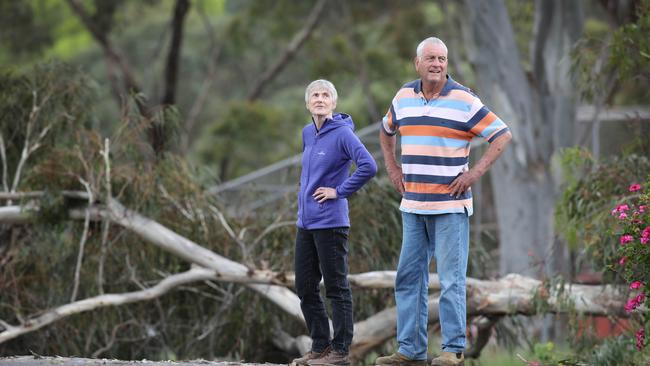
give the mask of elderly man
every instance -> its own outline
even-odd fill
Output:
[[[469,218],[473,210],[470,186],[479,179],[498,158],[512,137],[507,126],[468,89],[455,81],[447,74],[448,54],[446,45],[438,38],[431,37],[422,41],[417,48],[414,63],[420,78],[405,85],[397,92],[384,119],[380,140],[387,170],[391,182],[402,195],[401,205],[403,228],[403,238],[395,286],[395,296],[397,308],[397,340],[400,348],[393,355],[377,358],[376,363],[380,365],[426,365],[428,309],[428,270],[431,259],[435,257],[441,285],[439,312],[442,337],[442,354],[432,361],[432,365],[462,365],[464,361],[466,322],[466,302],[465,287],[468,256]],[[480,160],[470,170],[468,166],[470,143],[474,137],[482,137],[491,144]],[[396,162],[395,148],[397,131],[401,136],[401,166]]]

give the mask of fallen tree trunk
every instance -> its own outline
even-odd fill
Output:
[[[0,327],[4,328],[0,335],[0,344],[4,342],[22,335],[39,329],[71,315],[77,314],[109,306],[117,306],[130,303],[149,300],[156,298],[168,292],[174,288],[186,284],[198,281],[214,279],[215,276],[214,271],[203,268],[193,268],[190,270],[179,274],[168,276],[155,286],[144,290],[127,293],[111,294],[107,294],[81,300],[66,304],[46,311],[41,315],[30,318],[19,325],[12,325],[0,320]]]
[[[243,265],[220,256],[181,236],[162,225],[135,212],[129,210],[113,200],[106,206],[94,206],[90,208],[91,217],[96,220],[107,219],[132,231],[151,243],[202,267],[182,274],[172,275],[153,288],[128,294],[104,295],[61,306],[29,321],[21,326],[13,326],[0,322],[5,329],[0,335],[0,342],[17,336],[36,329],[69,315],[101,306],[117,305],[129,302],[146,300],[163,294],[179,284],[207,279],[226,282],[241,283],[257,291],[294,317],[303,321],[297,296],[285,286],[293,286],[294,274],[250,269]],[[484,315],[492,316],[523,315],[533,315],[539,312],[558,313],[573,311],[588,315],[608,315],[627,316],[623,310],[626,298],[625,292],[613,286],[597,286],[570,284],[558,284],[550,287],[538,280],[511,273],[501,279],[492,281],[469,278],[467,282],[467,316]],[[360,359],[371,350],[395,336],[396,326],[396,309],[390,307],[356,324],[351,353],[352,357]],[[350,281],[354,286],[362,288],[393,288],[396,273],[391,270],[350,275]],[[20,223],[30,221],[29,211],[37,209],[35,205],[1,207],[0,212],[0,223]],[[309,349],[309,338],[301,337],[293,341],[285,339],[282,343],[293,349]],[[432,296],[429,302],[429,322],[438,322],[438,297]],[[429,289],[440,290],[440,283],[436,274],[430,274]],[[72,210],[69,215],[75,219],[84,218],[86,210]],[[84,193],[73,193],[76,198],[83,198]]]
[[[137,234],[148,242],[192,263],[215,271],[217,276],[221,276],[225,279],[251,277],[250,281],[231,281],[245,283],[248,287],[261,294],[297,320],[304,323],[304,319],[300,306],[300,302],[296,294],[284,286],[277,286],[282,284],[281,279],[267,278],[267,273],[263,271],[257,272],[239,263],[221,256],[176,233],[163,225],[123,206],[115,200],[111,200],[106,206],[93,206],[88,209],[92,220],[107,219]],[[38,207],[33,203],[22,206],[5,206],[0,212],[0,222],[13,223],[25,223],[32,219],[28,212],[38,211]],[[31,198],[38,197],[39,191],[19,194],[0,194],[0,199],[14,198],[18,196],[22,198]],[[64,196],[87,200],[87,194],[83,192],[63,192]],[[76,219],[85,219],[86,210],[70,210],[70,217]]]

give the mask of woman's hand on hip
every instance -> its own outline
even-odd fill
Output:
[[[314,199],[320,203],[322,203],[327,200],[330,199],[335,199],[337,198],[337,194],[335,189],[334,188],[326,187],[321,187],[317,188],[313,195]]]

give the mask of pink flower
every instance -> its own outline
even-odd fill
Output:
[[[637,331],[635,335],[636,339],[636,347],[638,351],[641,351],[643,349],[644,345],[645,337],[645,333],[644,328],[640,328],[639,331]]]
[[[642,232],[642,235],[640,236],[645,237],[650,237],[650,226],[646,227]]]
[[[528,365],[531,366],[541,366],[541,362],[539,361],[530,361]],[[637,338],[637,348],[638,346],[638,336]]]
[[[620,244],[623,245],[624,245],[630,242],[634,239],[632,235],[629,235],[625,234],[627,235],[622,235],[620,238]]]
[[[624,307],[624,310],[629,313],[630,312],[634,310],[638,305],[636,302],[635,298],[633,298],[629,300],[628,301]]]
[[[623,213],[628,210],[629,210],[629,206],[626,204],[620,204],[616,206],[616,208],[611,211],[611,215],[614,216],[618,213]]]
[[[642,291],[640,294],[633,298],[629,300],[628,301],[624,308],[626,312],[630,312],[632,311],[642,304],[644,299],[644,294]]]
[[[639,207],[639,211],[640,213],[644,213],[645,211],[647,206],[645,205],[640,205]]]
[[[620,266],[624,265],[627,259],[627,256],[622,256],[624,257],[621,257],[618,263],[620,264],[618,265],[622,265]]]
[[[630,288],[631,289],[637,289],[642,287],[642,283],[639,281],[635,281],[631,283]]]
[[[627,218],[627,214],[625,212],[621,212],[619,216],[619,219],[623,219]]]
[[[619,204],[621,205],[616,205],[618,206],[614,209],[618,212],[624,212],[628,210],[629,210],[629,206],[626,204]]]
[[[643,292],[640,292],[635,299],[638,305],[636,306],[640,306],[643,303],[644,299],[645,296]]]
[[[629,186],[629,191],[631,192],[635,192],[641,189],[641,185],[639,184],[633,184]]]
[[[650,243],[650,237],[641,237],[640,240],[641,244],[648,244],[649,241]]]

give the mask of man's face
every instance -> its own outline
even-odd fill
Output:
[[[314,116],[331,116],[336,106],[336,102],[334,101],[332,96],[330,92],[326,89],[316,89],[311,91],[309,95],[309,99],[306,106],[310,113]]]
[[[423,48],[421,56],[415,58],[415,67],[422,81],[435,84],[446,81],[447,67],[448,62],[447,57],[447,51],[444,46],[440,44],[426,43]]]

